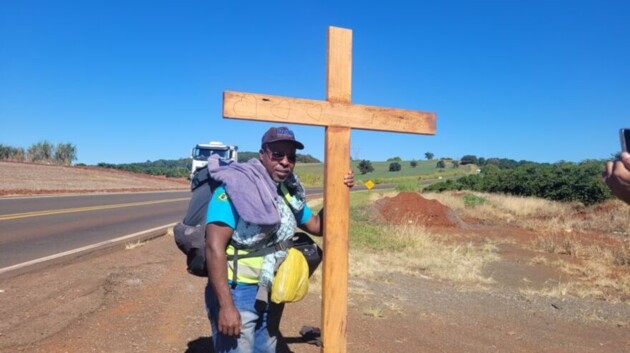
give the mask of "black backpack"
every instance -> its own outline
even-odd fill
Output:
[[[175,240],[177,247],[187,256],[187,269],[189,273],[198,276],[207,277],[207,273],[205,255],[205,237],[207,208],[214,191],[221,183],[215,179],[211,178],[207,168],[201,168],[196,171],[191,181],[191,197],[186,214],[181,222],[177,223],[173,230]]]
[[[211,177],[207,168],[201,168],[196,171],[191,181],[191,190],[192,194],[186,214],[183,220],[175,225],[173,232],[176,245],[186,256],[187,270],[190,274],[207,278],[207,272],[205,252],[205,245],[207,208],[215,189],[220,186],[221,182]],[[244,255],[228,256],[228,260],[232,260],[236,263],[240,258],[263,256],[278,250],[294,247],[302,252],[309,265],[309,274],[312,275],[321,261],[322,257],[322,249],[305,233],[296,233],[292,238],[270,247],[262,248]],[[235,269],[233,281],[236,280],[237,271]]]

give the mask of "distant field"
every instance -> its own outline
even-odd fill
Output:
[[[390,172],[389,169],[390,162],[371,162],[374,168],[373,172],[361,175],[358,167],[359,161],[355,161],[351,162],[352,168],[355,174],[355,179],[358,184],[363,184],[366,180],[371,180],[376,183],[394,183],[436,180],[440,178],[452,178],[474,173],[477,167],[473,166],[462,166],[458,168],[453,168],[449,166],[443,169],[436,168],[437,160],[428,161],[424,160],[419,162],[415,168],[411,167],[410,161],[403,161],[399,162],[402,168],[397,172]],[[302,164],[298,163],[295,169],[299,176],[306,185],[319,185],[323,184],[323,163],[316,163]]]

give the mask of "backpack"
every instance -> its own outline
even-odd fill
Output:
[[[207,168],[200,168],[195,173],[191,181],[191,198],[185,215],[182,221],[176,224],[173,230],[175,242],[178,248],[186,255],[187,271],[191,274],[203,277],[207,277],[206,261],[205,256],[205,238],[207,207],[214,191],[221,183],[211,177]]]
[[[211,177],[207,167],[196,170],[191,181],[191,197],[187,211],[182,221],[177,223],[173,229],[174,237],[176,245],[186,256],[187,271],[194,276],[208,277],[206,264],[205,247],[207,208],[215,189],[220,186],[221,182]],[[322,249],[305,233],[295,233],[292,238],[272,246],[260,249],[244,254],[233,256],[228,256],[228,260],[234,261],[233,281],[236,282],[237,270],[237,262],[239,258],[255,257],[262,256],[278,250],[284,250],[293,247],[302,252],[309,266],[309,277],[315,271],[322,259]]]

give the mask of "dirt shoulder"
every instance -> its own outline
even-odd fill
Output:
[[[205,316],[203,300],[204,279],[193,277],[185,272],[183,255],[176,249],[172,237],[167,235],[148,242],[144,246],[97,256],[92,256],[0,282],[0,352],[84,352],[89,350],[99,352],[211,352],[209,323]],[[348,352],[355,352],[551,352],[621,352],[630,350],[629,305],[620,303],[612,304],[604,301],[524,296],[506,281],[486,290],[457,286],[425,276],[399,275],[372,279],[350,278],[348,325]],[[318,347],[302,342],[298,331],[305,325],[320,327],[321,300],[318,288],[312,288],[305,301],[287,306],[281,327],[285,340],[284,352],[320,352]],[[499,279],[527,265],[518,262],[517,257],[506,256],[506,261],[495,265],[490,269]]]

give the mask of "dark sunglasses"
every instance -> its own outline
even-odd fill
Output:
[[[294,153],[285,153],[274,151],[272,151],[268,149],[265,150],[270,153],[269,155],[272,160],[277,162],[281,162],[285,157],[287,158],[289,162],[294,163],[296,162],[296,154]]]

